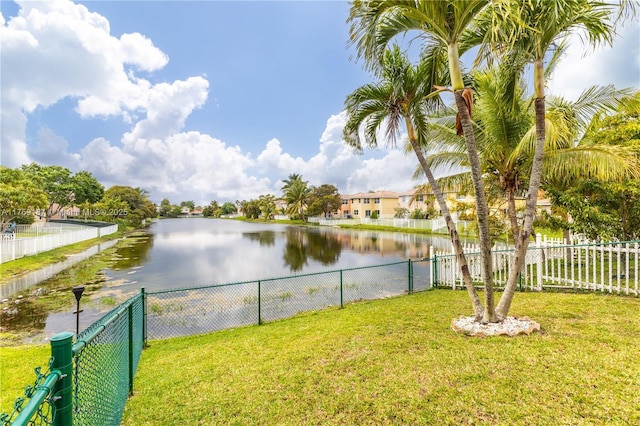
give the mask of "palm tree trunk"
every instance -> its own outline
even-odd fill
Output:
[[[510,223],[512,235],[514,241],[514,245],[516,243],[519,232],[519,227],[517,219],[517,209],[516,209],[514,189],[513,187],[509,187],[507,190],[508,215]]]
[[[491,239],[489,231],[488,206],[485,196],[479,157],[471,118],[466,104],[462,96],[462,90],[455,90],[454,95],[464,134],[471,171],[472,178],[476,200],[476,210],[478,225],[480,245],[480,251],[482,266],[482,274],[485,287],[485,309],[482,321],[483,323],[496,322],[498,321],[495,310],[491,248]]]
[[[545,118],[544,73],[542,60],[537,60],[534,65],[535,115],[536,137],[536,143],[530,177],[530,181],[526,201],[523,226],[515,246],[514,256],[511,263],[508,280],[503,294],[496,309],[499,318],[505,318],[508,314],[515,292],[519,275],[523,267],[531,233],[533,228],[533,223],[537,201],[537,196],[541,180],[545,139],[546,139]]]
[[[415,154],[425,173],[444,217],[450,237],[463,278],[464,283],[472,303],[475,318],[479,321],[483,318],[484,308],[475,289],[461,241],[444,196],[440,190],[438,185],[425,159],[421,148],[418,144],[414,128],[409,119],[405,119],[409,135],[409,139]]]
[[[482,179],[478,152],[470,114],[462,95],[464,87],[460,65],[458,47],[456,43],[447,45],[448,55],[448,63],[453,91],[464,134],[471,169],[475,195],[480,244],[480,252],[482,264],[482,274],[485,287],[485,308],[481,322],[496,322],[495,306],[493,286],[493,276],[491,254],[491,245],[489,229],[488,210]]]

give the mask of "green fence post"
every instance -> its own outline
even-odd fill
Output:
[[[438,280],[437,259],[437,255],[434,254],[432,261],[432,287],[437,289],[438,285]]]
[[[262,324],[261,313],[261,281],[258,281],[258,325],[260,325]]]
[[[133,337],[133,304],[130,302],[127,310],[128,316],[128,351],[129,389],[129,396],[133,395],[133,383],[134,373],[133,368],[134,360]]]
[[[413,294],[413,267],[411,259],[408,259],[408,290],[409,294]]]
[[[147,311],[146,307],[147,301],[145,289],[145,287],[141,287],[142,303],[142,328],[143,348],[147,348]]]
[[[340,270],[340,307],[341,309],[344,307],[343,302],[343,270]]]
[[[63,332],[55,335],[50,339],[51,347],[51,352],[53,359],[52,369],[60,370],[61,376],[56,385],[53,393],[57,397],[54,403],[55,407],[55,411],[54,426],[71,426],[73,421],[72,404],[72,388],[73,356],[72,352],[73,334],[70,332]]]

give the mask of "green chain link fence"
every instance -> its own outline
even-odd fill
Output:
[[[141,293],[131,298],[105,315],[78,335],[73,344],[73,334],[66,332],[55,335],[51,340],[52,356],[49,362],[49,370],[43,374],[36,368],[36,380],[33,386],[28,386],[23,397],[16,399],[12,413],[0,415],[1,425],[54,425],[58,426],[81,425],[116,425],[120,423],[126,400],[133,390],[133,379],[141,355],[144,339],[144,295]]]
[[[42,373],[36,368],[36,382],[25,391],[25,396],[17,399],[12,413],[0,415],[1,425],[116,425],[120,422],[127,398],[133,391],[133,380],[146,338],[163,338],[203,333],[238,326],[256,324],[292,316],[300,312],[321,309],[331,306],[343,306],[349,302],[390,297],[430,288],[429,261],[409,261],[381,265],[252,281],[164,291],[148,292],[144,290],[109,312],[78,335],[73,344],[73,333],[60,333],[52,338],[52,355],[47,373]]]
[[[234,327],[260,323],[290,317],[300,312],[323,309],[332,306],[343,306],[349,302],[390,297],[430,288],[429,261],[408,261],[387,264],[258,280],[189,288],[146,292],[148,338],[158,339],[204,333]]]

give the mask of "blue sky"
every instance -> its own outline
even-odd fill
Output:
[[[281,180],[295,172],[314,185],[335,184],[343,194],[372,190],[406,191],[418,183],[411,178],[417,162],[398,149],[367,150],[364,155],[356,155],[342,142],[343,104],[346,95],[371,79],[359,64],[349,59],[353,51],[347,48],[349,3],[340,1],[179,1],[88,1],[1,2],[2,46],[1,60],[2,106],[1,164],[14,168],[31,161],[90,171],[107,187],[118,183],[148,189],[154,202],[166,197],[175,203],[192,199],[198,204],[256,198],[265,193],[280,195]],[[599,49],[584,58],[578,41],[556,71],[549,92],[574,98],[590,84],[614,84],[618,87],[640,87],[640,25],[636,21],[623,29],[614,49]]]

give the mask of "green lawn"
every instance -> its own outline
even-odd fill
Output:
[[[640,424],[640,299],[588,294],[516,294],[512,314],[527,315],[541,323],[543,332],[532,336],[472,338],[453,333],[450,327],[452,318],[470,313],[466,292],[439,290],[391,299],[351,304],[342,310],[332,309],[272,323],[204,335],[153,342],[143,354],[135,383],[135,395],[127,403],[123,425],[203,424],[273,425],[338,424],[492,424],[615,424]]]
[[[13,404],[16,398],[20,397],[24,397],[24,390],[27,385],[33,385],[36,379],[34,371],[35,367],[42,366],[41,373],[47,371],[51,350],[48,345],[28,345],[30,346],[8,347],[0,347],[0,412],[11,413],[13,409]]]

